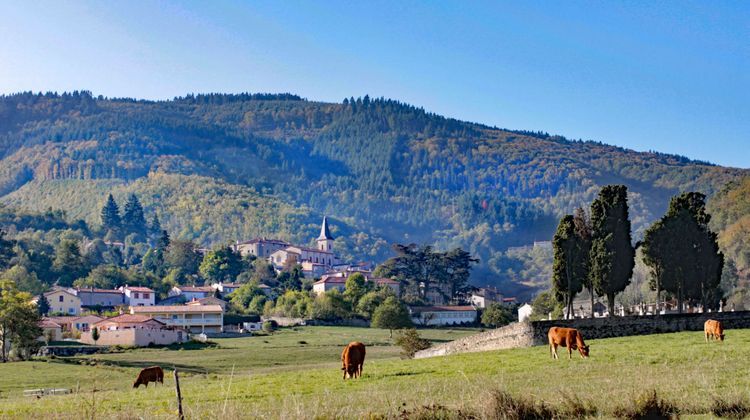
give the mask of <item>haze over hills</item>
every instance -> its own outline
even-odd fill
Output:
[[[505,249],[551,238],[559,217],[591,202],[601,186],[615,182],[629,186],[631,214],[636,240],[650,223],[662,215],[671,196],[681,191],[701,191],[710,196],[750,172],[653,152],[637,152],[596,142],[573,141],[544,133],[507,130],[445,118],[393,100],[362,98],[335,103],[310,102],[292,94],[191,95],[167,101],[95,98],[86,91],[60,95],[26,93],[0,97],[0,201],[17,211],[65,210],[68,220],[83,219],[93,226],[99,225],[99,210],[110,191],[120,200],[133,191],[140,197],[148,213],[156,213],[171,234],[196,240],[206,246],[264,235],[306,243],[314,237],[322,215],[330,215],[337,249],[346,258],[379,261],[390,256],[389,244],[399,242],[431,243],[440,248],[461,246],[482,260],[472,279],[478,284],[495,284],[512,293],[524,295],[549,279],[518,268]]]

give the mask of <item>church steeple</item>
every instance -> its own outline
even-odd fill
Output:
[[[331,252],[334,239],[330,232],[327,219],[327,216],[324,216],[321,228],[320,234],[316,240],[319,250],[324,251]]]

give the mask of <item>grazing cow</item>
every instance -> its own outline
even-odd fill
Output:
[[[342,369],[344,372],[343,379],[352,378],[357,378],[361,377],[366,352],[365,345],[360,342],[350,342],[344,349],[341,356],[342,364]]]
[[[716,320],[707,320],[704,324],[705,341],[708,342],[709,338],[716,339],[720,341],[724,341],[724,333],[723,326],[721,322]]]
[[[549,344],[551,357],[555,359],[559,359],[557,352],[558,345],[567,347],[570,360],[572,357],[572,350],[577,349],[583,359],[589,356],[589,346],[584,343],[582,335],[578,330],[571,328],[555,327],[551,327],[548,333]]]
[[[153,366],[142,369],[139,374],[133,385],[133,388],[138,388],[140,384],[147,387],[149,382],[159,383],[163,383],[164,377],[164,373],[161,367],[157,366]]]

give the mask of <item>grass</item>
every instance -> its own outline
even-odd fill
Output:
[[[432,410],[441,410],[439,416],[451,419],[451,413],[487,413],[486,407],[508,401],[529,406],[536,404],[563,412],[608,417],[643,398],[644,392],[657,389],[659,399],[676,407],[682,416],[708,417],[713,412],[738,412],[731,404],[718,405],[717,401],[746,401],[750,395],[750,374],[745,357],[750,346],[750,330],[730,330],[724,343],[705,343],[701,332],[591,340],[591,358],[551,361],[546,346],[415,360],[399,360],[399,349],[389,345],[387,331],[330,327],[309,327],[283,331],[274,336],[216,340],[218,347],[195,350],[148,349],[74,358],[0,365],[0,417],[80,417],[98,398],[97,414],[107,417],[172,417],[176,409],[172,375],[169,371],[164,386],[130,389],[138,368],[149,364],[176,365],[186,373],[180,377],[187,418],[249,418],[254,417],[315,418],[375,416],[429,418]],[[362,380],[342,382],[339,361],[340,347],[353,338],[370,344]],[[23,389],[44,387],[80,388],[78,394],[30,400],[21,396]],[[445,340],[465,336],[470,331],[421,330],[430,339]]]

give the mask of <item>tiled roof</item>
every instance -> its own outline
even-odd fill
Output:
[[[41,328],[61,328],[61,325],[49,318],[42,318],[38,325]]]
[[[154,290],[147,287],[129,286],[125,286],[124,289],[137,292],[154,292]]]
[[[345,284],[347,280],[347,278],[343,277],[328,277],[317,281],[312,284]]]
[[[123,292],[124,291],[113,289],[107,289],[91,288],[87,288],[83,287],[85,288],[75,288],[74,290],[78,293],[97,293],[118,294],[122,294]]]
[[[211,293],[215,290],[210,286],[177,286],[175,287],[183,292],[207,292]]]
[[[97,322],[95,325],[106,323],[142,323],[151,320],[164,324],[162,322],[157,320],[152,317],[147,315],[131,314],[122,314],[120,315]]]
[[[163,313],[185,313],[192,312],[190,313],[211,312],[223,312],[221,305],[166,305],[164,306],[130,306],[131,313],[137,314],[140,313],[148,314]]]
[[[410,308],[414,313],[428,312],[448,312],[471,311],[476,311],[475,307],[469,306],[415,306]]]

